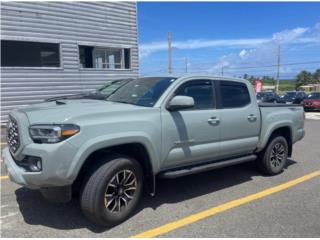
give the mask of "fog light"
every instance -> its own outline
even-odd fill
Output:
[[[40,157],[32,156],[27,156],[20,162],[16,162],[19,166],[23,167],[26,171],[33,172],[38,172],[42,171],[42,162]]]
[[[42,168],[42,164],[40,160],[38,160],[36,164],[37,167],[40,171]]]
[[[42,169],[41,159],[39,157],[29,156],[28,161],[29,169],[32,171],[41,171]]]

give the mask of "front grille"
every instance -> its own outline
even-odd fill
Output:
[[[7,128],[7,140],[10,151],[14,153],[19,149],[20,145],[19,133],[18,126],[17,122],[13,117],[9,116]]]
[[[305,106],[312,106],[312,103],[310,102],[305,102]]]

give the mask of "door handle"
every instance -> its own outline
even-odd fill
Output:
[[[219,124],[220,120],[216,117],[212,117],[208,119],[208,123],[211,124]]]
[[[248,120],[251,121],[256,121],[257,117],[253,114],[249,114],[251,115],[248,115]]]

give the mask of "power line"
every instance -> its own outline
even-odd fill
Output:
[[[281,64],[281,66],[285,66],[296,65],[302,65],[311,64],[320,63],[320,61],[311,61],[309,62],[299,62],[293,63]],[[262,67],[275,67],[279,65],[277,63],[277,65],[261,66]],[[258,67],[245,67],[248,68],[260,68]]]
[[[228,67],[224,66],[224,72],[233,72],[227,70],[235,70],[240,69],[243,71],[248,71],[245,69],[256,69],[267,68],[276,67],[279,65],[275,64],[277,65],[271,65],[259,66],[237,67]],[[287,66],[304,65],[308,65],[320,63],[320,61],[310,61],[308,62],[302,62],[288,63],[284,63],[279,66]],[[196,69],[203,69],[204,67],[202,63],[201,66],[202,67],[196,67]],[[178,67],[174,69],[182,69],[182,67]],[[195,68],[196,65],[193,64],[192,66]],[[270,69],[271,70],[263,70],[266,71],[274,71]],[[211,64],[211,66],[213,65],[215,64]]]
[[[223,67],[223,69],[221,69],[221,74],[227,73],[239,75],[240,74],[248,73],[253,72],[256,76],[257,74],[261,75],[266,74],[264,75],[269,75],[273,73],[276,74],[272,69],[258,70],[246,70],[249,69],[259,69],[267,67],[278,67],[278,63],[277,65],[256,66],[241,67],[237,67],[231,68]],[[218,73],[218,69],[214,70],[207,69],[203,69],[203,67],[196,68],[194,71],[190,70],[187,66],[181,67],[176,67],[173,69],[171,65],[171,74],[173,70],[178,71],[186,71],[190,73],[194,73],[201,72],[201,73],[206,72],[210,72],[210,73],[214,72]],[[306,62],[301,62],[287,63],[279,64],[279,66],[286,66],[305,65],[309,65],[313,64],[320,63],[320,61],[308,61]],[[145,72],[143,73],[150,73],[161,72],[165,73],[167,71],[164,69],[156,69],[156,70]],[[233,70],[238,70],[236,69],[240,70],[241,68],[241,71],[230,71]],[[185,64],[189,64],[187,63],[185,62]],[[284,72],[282,75],[285,74]]]
[[[250,69],[260,68],[271,67],[277,67],[278,65],[277,63],[276,65],[272,65],[258,66],[254,66],[238,67],[229,67],[231,68],[225,67],[228,69],[245,69],[243,68]],[[311,64],[320,63],[320,61],[310,61],[308,62],[301,62],[289,63],[281,64],[281,66],[285,66],[298,65],[304,65]]]

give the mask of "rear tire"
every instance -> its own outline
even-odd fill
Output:
[[[275,136],[273,137],[272,137],[265,149],[260,153],[257,160],[257,164],[260,170],[265,174],[270,175],[274,175],[278,174],[282,172],[284,167],[286,166],[288,154],[288,145],[287,141],[284,137],[280,136]]]
[[[95,169],[88,178],[82,190],[80,198],[81,207],[84,215],[92,221],[99,225],[109,227],[117,225],[130,217],[137,205],[142,192],[142,170],[138,162],[135,160],[126,156],[118,155],[114,155],[105,163]]]

